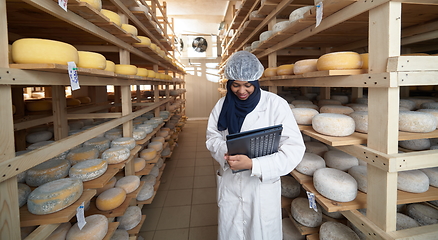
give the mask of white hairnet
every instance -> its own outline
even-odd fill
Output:
[[[245,51],[240,51],[233,54],[228,60],[225,67],[224,73],[226,79],[230,80],[251,81],[258,80],[262,75],[264,71],[264,67],[255,55],[249,52]]]

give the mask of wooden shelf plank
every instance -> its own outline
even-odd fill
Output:
[[[86,202],[90,201],[92,197],[96,194],[96,190],[92,189],[86,189],[78,200],[70,206],[60,211],[54,213],[43,215],[37,215],[33,214],[28,211],[27,205],[20,208],[20,226],[23,227],[51,224],[68,222],[72,218],[75,216],[77,207],[78,207],[83,203],[81,202]]]
[[[119,222],[110,222],[108,225],[108,231],[106,235],[103,240],[110,240],[113,235],[115,231],[118,227],[119,226]]]
[[[111,178],[115,176],[120,169],[112,165],[108,165],[108,168],[106,172],[101,176],[100,177],[90,181],[84,182],[83,183],[84,189],[94,189],[101,188],[107,184]]]
[[[142,218],[140,222],[137,226],[130,230],[128,230],[129,235],[137,235],[140,231],[143,224],[146,218],[146,215],[142,215]]]

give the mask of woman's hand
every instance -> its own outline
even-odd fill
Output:
[[[237,171],[235,170],[252,169],[252,161],[248,156],[244,155],[232,155],[234,156],[228,155],[223,156],[228,163],[231,169]]]

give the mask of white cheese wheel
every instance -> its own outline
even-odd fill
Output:
[[[306,153],[313,153],[318,155],[322,157],[327,150],[328,152],[328,148],[326,144],[320,142],[316,142],[310,141],[312,142],[305,142],[306,149],[305,150]]]
[[[123,137],[123,130],[121,129],[116,128],[109,130],[106,132],[105,132],[104,136],[112,141],[112,140]]]
[[[414,110],[416,107],[416,105],[414,101],[407,99],[400,99],[399,102],[399,107],[403,107],[408,109],[410,110]]]
[[[120,146],[128,148],[130,150],[134,149],[136,145],[135,139],[131,137],[121,137],[123,138],[118,138],[111,141],[111,148],[118,147]]]
[[[339,222],[329,221],[327,221],[322,224],[319,230],[319,235],[320,239],[329,240],[360,240],[359,236],[350,228],[347,226]]]
[[[420,109],[438,109],[438,102],[425,102],[420,105]]]
[[[101,154],[103,152],[110,147],[110,145],[111,141],[107,138],[103,137],[97,137],[90,139],[84,142],[83,144],[84,148],[86,146],[91,146],[98,149],[98,150]]]
[[[141,151],[139,156],[147,161],[151,161],[151,160],[155,159],[155,158],[157,155],[157,150],[153,148],[146,148]]]
[[[261,42],[262,41],[255,41],[251,43],[251,50],[253,50],[257,49]]]
[[[262,18],[266,17],[266,15],[260,14],[258,14],[258,11],[252,11],[250,14],[249,19],[258,18]]]
[[[294,73],[295,75],[299,75],[310,72],[314,72],[318,70],[317,67],[317,63],[318,59],[307,59],[303,60],[300,60],[296,62],[295,61],[294,69]]]
[[[438,122],[438,109],[420,109],[416,111],[428,113],[434,115],[437,120],[437,124]],[[437,127],[438,129],[438,124]]]
[[[132,25],[128,24],[121,24],[121,28],[127,32],[135,36],[139,35],[138,34],[138,31],[136,27]]]
[[[147,134],[151,133],[154,129],[153,125],[149,124],[139,124],[141,125],[137,125],[136,128],[139,129],[140,129],[146,132],[146,134]]]
[[[324,159],[320,156],[314,153],[306,152],[305,152],[301,161],[297,166],[295,169],[299,172],[306,175],[311,176],[313,176],[314,172],[318,169],[323,168],[327,167],[326,166]]]
[[[299,196],[300,192],[301,185],[292,177],[290,176],[281,176],[281,195],[288,198],[294,198]]]
[[[349,97],[345,95],[331,95],[330,99],[339,101],[342,105],[343,103],[343,105],[348,103],[349,101]]]
[[[127,194],[128,194],[135,191],[139,186],[140,184],[140,179],[138,176],[134,175],[129,175],[131,176],[126,176],[118,180],[115,185],[116,188],[120,188],[124,189]]]
[[[318,71],[331,70],[342,70],[357,69],[361,69],[362,67],[362,60],[359,54],[355,52],[335,52],[331,53],[325,54],[320,57],[317,62],[317,67]]]
[[[102,3],[101,0],[80,0],[81,2],[85,2],[89,4],[90,6],[98,11],[101,11],[102,7]]]
[[[66,177],[70,168],[70,164],[68,160],[64,159],[59,159],[55,158],[46,161],[34,167],[27,170],[26,177],[26,184],[33,187],[40,186],[46,183],[59,179]]]
[[[301,232],[295,226],[289,218],[283,218],[282,221],[282,226],[283,240],[305,240],[305,235],[301,235]]]
[[[158,177],[159,173],[159,169],[157,165],[155,165],[151,170],[149,174],[150,175],[155,176],[153,177]]]
[[[160,155],[165,157],[171,154],[171,151],[169,146],[168,146],[164,148],[161,153],[162,154]]]
[[[142,213],[140,207],[136,206],[131,206],[129,207],[128,207],[123,216],[117,217],[117,222],[118,220],[119,224],[118,228],[121,229],[126,230],[130,230],[137,226],[141,221],[142,215]]]
[[[350,107],[355,111],[368,111],[368,105],[364,104],[350,103],[349,103],[345,105]]]
[[[69,44],[58,41],[52,40],[32,38],[23,38],[15,41],[12,45],[12,56],[13,62],[20,64],[29,64],[48,63],[52,63],[65,65],[69,62],[74,62],[77,64],[79,60],[77,49],[73,46]]]
[[[122,205],[126,198],[126,192],[124,189],[115,187],[107,190],[101,193],[96,199],[96,206],[99,210],[103,211],[107,211],[112,210]]]
[[[295,108],[307,108],[314,109],[318,111],[319,111],[319,107],[317,105],[313,104],[297,104],[296,103]]]
[[[434,115],[428,113],[413,111],[404,111],[399,113],[399,129],[400,131],[411,132],[423,133],[430,132],[435,130],[437,125],[437,120]]]
[[[408,171],[404,171],[398,172],[397,184],[397,188],[400,190],[408,192],[416,193],[420,193],[425,192],[429,189],[429,179],[427,175],[423,172],[419,170],[410,170]]]
[[[430,149],[431,145],[430,140],[427,138],[423,139],[419,139],[407,140],[399,141],[398,145],[403,148],[411,150],[416,150],[414,151],[421,150],[425,150]]]
[[[332,218],[336,219],[340,219],[344,218],[344,217],[341,212],[329,212],[323,208],[321,208],[323,214]]]
[[[320,99],[318,102],[318,106],[321,107],[327,105],[342,105],[340,101],[339,100],[329,99]]]
[[[127,230],[120,229],[116,229],[110,240],[129,240],[129,234]]]
[[[104,70],[107,71],[114,72],[115,70],[115,63],[111,61],[107,60],[106,61],[106,66]]]
[[[82,229],[79,229],[78,223],[74,224],[67,233],[66,240],[77,240],[81,239],[94,240],[103,240],[106,235],[108,231],[108,220],[106,216],[99,214],[94,214],[96,215],[91,215],[85,218],[86,224]]]
[[[31,192],[31,190],[29,186],[25,184],[22,183],[18,183],[18,199],[19,207],[21,208],[22,206],[26,204],[27,200],[28,197]]]
[[[340,202],[347,202],[351,201],[355,199],[357,195],[357,183],[355,179],[350,175],[340,170],[331,168],[323,168],[316,170],[313,176],[314,187],[320,194],[329,199]]]
[[[79,59],[79,63],[78,61],[77,67],[86,68],[97,69],[104,70],[106,67],[106,59],[102,54],[93,52],[85,51],[78,51]]]
[[[66,222],[59,225],[45,240],[65,240],[68,232],[72,226],[70,222]]]
[[[66,159],[69,160],[72,165],[73,165],[81,161],[98,158],[99,154],[99,150],[93,146],[83,146],[85,147],[80,147],[72,150],[67,154]]]
[[[81,179],[83,182],[92,180],[97,178],[101,176],[106,172],[108,165],[108,164],[105,160],[101,159],[89,159],[91,160],[86,160],[78,163],[71,167],[69,171],[69,177]]]
[[[354,120],[355,124],[355,131],[363,133],[368,133],[368,112],[366,111],[358,111],[350,114],[348,115]]]
[[[157,161],[157,164],[156,162],[155,167],[157,167],[159,170],[164,164],[164,159],[163,158],[159,158]]]
[[[438,223],[438,210],[432,207],[423,204],[417,203],[412,203],[414,204],[409,204],[406,209],[406,211],[407,215],[411,217],[417,221],[420,226],[436,224]]]
[[[125,147],[120,146],[118,147],[109,148],[103,152],[101,158],[107,161],[109,165],[110,164],[116,164],[122,162],[126,160],[130,157],[130,151],[129,149]]]
[[[143,36],[137,36],[137,38],[138,38],[142,41],[139,43],[133,43],[134,46],[149,46],[151,45],[151,41],[150,38]]]
[[[145,175],[141,177],[141,181],[143,181],[146,183],[143,185],[151,185],[151,186],[155,185],[156,181],[156,177],[152,175],[148,174],[150,175]]]
[[[438,187],[438,167],[433,167],[431,168],[419,169],[428,176],[429,180],[429,184],[434,187]]]
[[[315,6],[305,6],[294,10],[294,12],[293,10],[289,16],[289,21],[292,23],[298,20],[303,18],[305,13],[307,12]]]
[[[27,201],[27,205],[29,212],[38,215],[43,215],[53,213],[61,210],[69,206],[78,200],[82,194],[83,190],[83,185],[81,180],[77,179],[67,178],[63,178],[46,183],[40,186],[30,193]]]
[[[157,152],[162,150],[163,146],[163,143],[161,142],[150,142],[147,146],[149,147],[147,148],[152,148],[156,150]]]
[[[281,75],[293,75],[294,73],[293,68],[294,70],[294,64],[286,64],[284,65],[278,66],[277,69],[276,75],[280,76]]]
[[[349,174],[356,180],[358,189],[359,190],[365,193],[367,193],[367,166],[363,166],[357,165],[359,166],[353,166],[349,169],[348,170],[348,174]]]
[[[355,124],[354,119],[350,117],[342,114],[328,113],[320,113],[312,118],[312,128],[317,132],[325,135],[338,137],[347,136],[351,135],[355,130]]]
[[[347,106],[337,105],[325,105],[321,107],[319,111],[321,112],[319,113],[331,113],[348,115],[351,113],[355,112],[354,111],[353,109]]]
[[[105,17],[109,18],[110,22],[112,22],[118,26],[120,27],[121,25],[121,17],[116,13],[112,11],[105,9],[103,9],[100,11]]]
[[[414,102],[415,103],[415,107],[414,110],[416,109],[420,109],[422,104],[430,102],[436,102],[433,99],[429,98],[414,97],[411,97],[407,99],[410,100]]]
[[[273,27],[273,33],[281,32],[282,31],[287,28],[291,24],[290,21],[283,21],[276,23]]]
[[[37,132],[33,132],[26,135],[26,142],[31,143],[31,144],[39,142],[46,141],[50,140],[53,136],[53,133],[49,131],[39,131]]]
[[[109,189],[114,187],[117,181],[117,178],[116,177],[112,177],[102,188],[95,189],[97,190],[96,195],[97,196],[101,194],[103,192]]]
[[[143,185],[142,189],[139,192],[137,196],[137,200],[140,201],[144,201],[149,199],[153,196],[154,192],[154,186],[156,178],[154,176],[150,175],[145,175],[150,177],[148,177],[148,179],[149,182],[147,182]]]
[[[410,228],[419,227],[419,226],[418,222],[414,219],[404,214],[398,212],[396,215],[396,229],[397,231]]]
[[[271,37],[273,33],[273,31],[272,31],[268,30],[270,31],[265,31],[260,34],[259,39],[261,42],[265,41]]]
[[[352,167],[354,166],[358,166],[359,164],[358,159],[355,157],[349,154],[339,150],[328,150],[324,155],[324,159],[326,163],[327,167],[334,168],[342,171],[346,171]]]
[[[134,163],[134,168],[135,172],[138,172],[144,169],[146,165],[146,161],[142,158],[135,158],[133,159]]]
[[[293,200],[291,204],[291,214],[294,219],[299,223],[307,227],[317,227],[321,225],[322,223],[322,213],[320,209],[320,206],[317,204],[318,211],[317,212],[313,209],[309,207],[309,203],[307,199],[302,197],[298,197]]]
[[[116,64],[115,66],[115,70],[114,72],[118,74],[131,75],[136,75],[137,73],[137,67],[133,65],[121,64]]]

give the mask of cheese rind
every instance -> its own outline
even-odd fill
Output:
[[[130,157],[130,151],[129,149],[125,147],[120,146],[118,147],[109,148],[103,152],[101,158],[107,161],[109,165],[110,164],[116,164],[122,162],[126,160]]]
[[[99,210],[103,211],[107,211],[112,210],[122,205],[126,198],[126,192],[124,189],[115,187],[107,190],[101,193],[96,199],[96,206]]]
[[[33,132],[26,135],[26,142],[31,143],[31,144],[34,143],[51,140],[53,136],[53,133],[49,131],[39,131],[37,132]]]
[[[97,69],[104,70],[106,67],[106,59],[102,54],[94,52],[84,51],[78,51],[79,59],[77,66],[83,68]]]
[[[317,67],[318,71],[331,70],[340,70],[357,69],[361,69],[363,64],[362,65],[362,60],[360,55],[358,53],[352,52],[335,52],[331,53],[325,54],[320,57],[317,62]]]
[[[111,148],[118,147],[120,146],[128,148],[130,150],[134,149],[134,148],[136,145],[135,139],[131,137],[121,137],[123,138],[118,138],[111,141]]]
[[[325,168],[326,166],[324,159],[320,156],[314,153],[306,152],[305,152],[303,156],[302,161],[297,165],[296,170],[301,173],[309,176],[313,176],[314,172],[319,169],[321,168]]]
[[[315,171],[313,176],[314,184],[315,189],[322,195],[327,198],[336,201],[343,202],[347,202],[351,201],[355,199],[357,195],[357,183],[355,179],[349,174],[337,169],[329,168],[322,168]]]
[[[398,145],[403,148],[416,151],[421,150],[426,150],[430,148],[431,146],[430,140],[427,138],[423,138],[425,139],[416,139],[399,141]]]
[[[142,158],[135,158],[133,159],[134,163],[134,168],[135,172],[138,172],[144,169],[146,165],[146,161]]]
[[[433,167],[431,168],[419,169],[428,176],[429,180],[429,184],[434,187],[438,187],[438,167]]]
[[[111,61],[107,60],[106,61],[106,66],[104,70],[107,71],[114,72],[115,70],[115,63]]]
[[[97,159],[99,155],[99,150],[93,146],[84,146],[72,150],[68,153],[66,159],[69,160],[72,165],[73,165],[80,162],[81,161],[92,159]]]
[[[317,204],[318,211],[317,212],[311,208],[309,208],[309,204],[307,199],[302,197],[298,197],[293,200],[291,204],[291,214],[294,219],[299,223],[307,227],[317,227],[321,225],[322,223],[322,215],[319,204],[318,206]]]
[[[139,186],[140,184],[140,179],[139,177],[134,175],[129,175],[131,176],[126,176],[118,180],[115,185],[116,188],[120,188],[124,189],[127,194],[128,194],[135,191]]]
[[[353,113],[354,111],[353,109],[347,106],[337,105],[325,105],[321,107],[319,111],[321,112],[319,113],[329,113],[342,114],[347,115]]]
[[[287,65],[282,65],[277,67],[277,71],[276,73],[278,76],[283,75],[293,75],[294,73],[294,64],[285,64]]]
[[[435,130],[437,126],[437,120],[434,115],[433,115],[429,113],[413,111],[404,111],[399,113],[399,129],[400,131],[411,132],[424,133],[431,132]]]
[[[139,35],[138,34],[138,31],[136,27],[132,25],[128,24],[121,24],[121,28],[127,32],[135,36]]]
[[[299,75],[310,72],[314,72],[318,70],[317,67],[317,63],[318,59],[304,59],[306,60],[302,60],[295,62],[294,69],[294,73],[295,75]]]
[[[355,124],[355,131],[363,133],[368,133],[368,112],[366,111],[356,111],[348,115],[354,120]]]
[[[339,222],[329,221],[325,222],[321,226],[319,231],[320,239],[331,240],[360,240],[359,236],[350,228],[347,226]]]
[[[146,148],[141,151],[139,156],[147,161],[151,161],[152,160],[157,156],[157,150],[153,148]]]
[[[421,226],[436,224],[438,223],[438,210],[432,207],[418,203],[412,203],[414,204],[409,204],[406,209],[406,214],[416,220],[419,224]]]
[[[103,137],[95,137],[84,142],[83,145],[84,146],[91,146],[95,148],[97,148],[100,153],[104,152],[106,149],[110,148],[111,141],[107,138]]]
[[[127,230],[131,230],[135,227],[141,222],[142,214],[140,207],[136,206],[129,206],[123,216],[117,217],[117,221],[119,222],[119,229]]]
[[[264,76],[266,77],[270,77],[277,76],[277,69],[276,67],[272,67],[270,68],[266,68],[264,72]]]
[[[426,192],[429,188],[429,179],[427,175],[421,171],[419,170],[410,170],[408,171],[402,171],[398,172],[397,184],[397,188],[400,190],[408,192],[417,193],[421,193]]]
[[[116,229],[110,240],[129,240],[129,232],[128,234],[127,230],[120,229]]]
[[[78,163],[71,167],[69,171],[69,177],[74,178],[78,178],[82,180],[83,182],[92,180],[97,178],[101,176],[106,172],[108,165],[108,164],[105,160],[101,159],[89,159],[91,160],[86,160]]]
[[[404,214],[397,212],[396,217],[397,222],[396,223],[396,229],[397,231],[405,229],[417,227],[419,226],[418,222],[414,219]]]
[[[120,27],[121,25],[121,17],[116,13],[112,11],[105,9],[101,9],[101,13],[108,18],[109,18],[109,20],[115,24]]]
[[[342,114],[328,113],[320,113],[312,118],[312,126],[315,131],[322,134],[330,136],[335,136],[337,137],[348,136],[355,132],[355,124],[354,119],[350,117]]]
[[[115,70],[114,72],[118,74],[131,75],[136,75],[137,73],[137,67],[133,65],[121,64],[116,64],[115,66]]]
[[[66,177],[70,168],[70,164],[68,160],[64,159],[58,159],[54,158],[46,161],[34,167],[27,170],[26,179],[26,184],[30,186],[36,187],[52,181]]]
[[[323,157],[326,163],[327,167],[338,169],[342,171],[346,171],[352,167],[354,166],[358,166],[359,163],[357,158],[349,154],[339,150],[330,150],[325,153]]]
[[[348,174],[349,174],[355,179],[357,183],[358,189],[359,190],[365,193],[367,193],[367,166],[363,166],[359,165],[357,166],[353,166],[349,169],[348,170]]]
[[[91,215],[85,218],[86,223],[84,227],[80,230],[77,223],[73,225],[67,233],[66,240],[77,240],[81,239],[94,240],[103,240],[106,235],[108,231],[108,220],[106,216],[99,214],[94,214],[96,215]]]
[[[313,153],[318,155],[322,157],[327,150],[328,152],[328,148],[327,145],[321,142],[313,141],[309,142],[305,142],[306,149],[305,152],[308,153]]]
[[[281,176],[281,195],[288,198],[293,198],[291,199],[298,197],[300,193],[300,190],[301,186],[298,181],[296,181],[293,177],[289,176]]]
[[[147,181],[139,192],[137,196],[137,200],[140,201],[144,201],[149,199],[153,196],[154,192],[155,177],[150,175],[146,175],[146,176],[150,176]],[[143,177],[142,178],[143,180]]]

